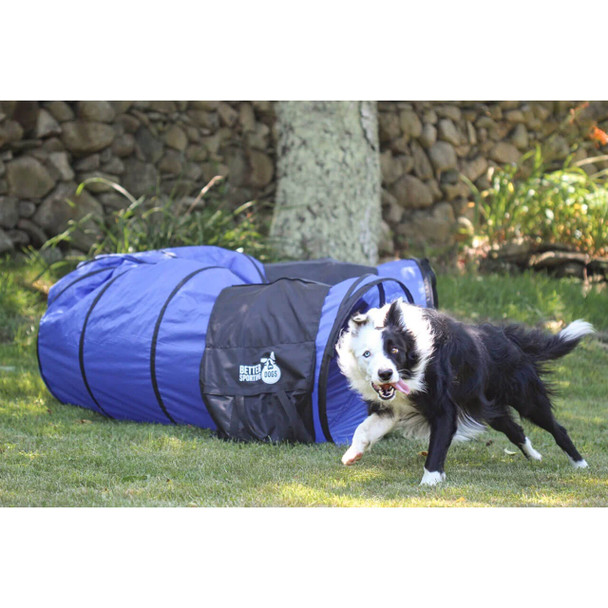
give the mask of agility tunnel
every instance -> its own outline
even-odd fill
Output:
[[[209,246],[197,246],[127,254],[102,255],[80,265],[50,288],[47,310],[41,320],[38,337],[38,357],[41,375],[50,392],[61,402],[88,408],[112,419],[171,424],[188,424],[214,430],[221,437],[240,440],[323,442],[349,443],[357,426],[367,415],[366,405],[358,395],[350,390],[336,363],[335,343],[351,315],[402,297],[423,307],[437,307],[435,276],[427,260],[410,259],[394,261],[372,267],[343,263],[330,259],[265,265],[247,254]]]

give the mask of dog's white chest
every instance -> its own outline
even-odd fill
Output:
[[[430,431],[429,424],[427,420],[412,403],[409,398],[404,397],[395,400],[391,405],[397,419],[397,428],[405,437],[425,439],[429,437]]]

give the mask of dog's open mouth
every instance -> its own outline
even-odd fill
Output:
[[[392,399],[395,395],[395,387],[391,384],[384,384],[378,385],[372,382],[371,384],[373,389],[375,390],[379,397],[383,400],[388,400]]]
[[[397,383],[391,384],[392,383],[379,384],[379,385],[372,382],[371,385],[378,395],[382,400],[390,400],[395,396],[396,390],[401,392],[406,395],[410,392],[410,388],[408,386],[403,380],[399,380]]]

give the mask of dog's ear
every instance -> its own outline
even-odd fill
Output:
[[[349,320],[348,327],[349,325],[349,331],[354,334],[360,329],[372,321],[370,317],[367,313],[355,313]]]
[[[402,316],[401,305],[403,302],[402,298],[398,298],[398,299],[392,302],[387,313],[385,324],[400,327],[402,324]]]

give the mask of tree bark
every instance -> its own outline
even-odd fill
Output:
[[[376,102],[288,102],[276,103],[278,136],[277,157],[277,188],[274,214],[270,236],[281,258],[296,259],[310,259],[330,257],[343,261],[373,265],[377,263],[381,218],[381,181]]]

